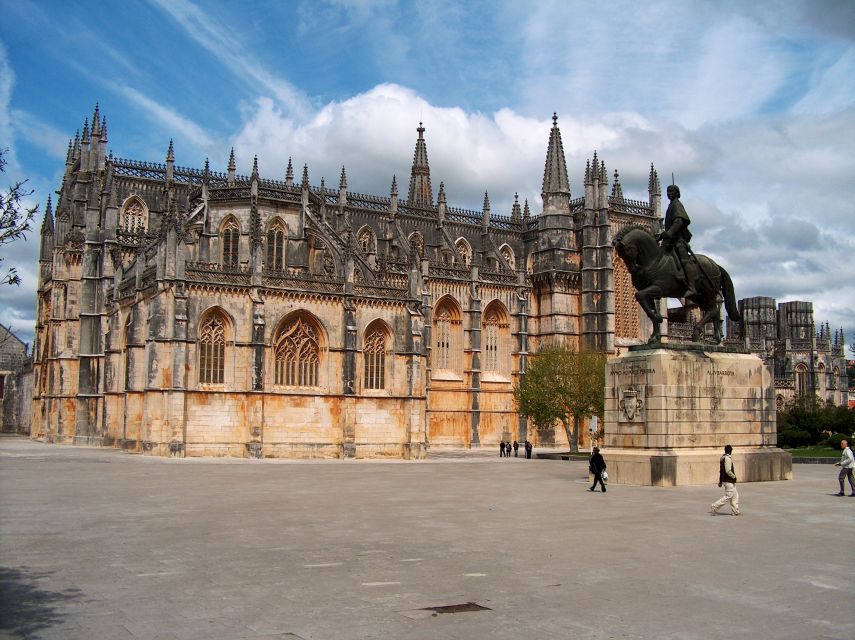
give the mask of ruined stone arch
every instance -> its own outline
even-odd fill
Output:
[[[149,210],[142,198],[135,194],[128,197],[122,205],[120,212],[120,228],[123,232],[136,234],[147,232],[148,226]]]
[[[482,370],[487,373],[505,377],[509,376],[511,372],[511,337],[508,311],[504,304],[498,300],[493,300],[485,307],[482,317]]]
[[[368,224],[362,226],[356,236],[358,245],[365,255],[376,253],[377,249],[377,243],[376,236],[372,228]]]
[[[320,321],[312,314],[304,310],[298,310],[287,315],[278,325],[272,340],[274,378],[273,383],[278,386],[289,387],[320,387],[320,373],[327,348],[327,336]]]
[[[424,259],[425,247],[424,238],[422,234],[418,231],[414,231],[408,236],[408,240],[411,250],[415,251],[420,258]]]
[[[462,260],[462,265],[469,267],[472,263],[473,251],[471,246],[465,238],[461,237],[455,241],[455,247]]]
[[[460,304],[451,296],[444,296],[437,301],[433,313],[433,328],[432,345],[433,351],[432,362],[433,376],[445,374],[463,375],[463,335],[462,316]]]
[[[239,248],[241,232],[241,228],[239,220],[233,215],[228,215],[222,221],[220,227],[221,257],[221,263],[225,266],[237,266],[239,263]]]
[[[501,245],[499,249],[499,253],[506,263],[507,267],[513,270],[517,269],[516,268],[516,263],[515,254],[512,248],[506,243]]]
[[[388,354],[392,351],[393,333],[388,325],[383,319],[376,319],[368,325],[363,333],[362,340],[363,370],[363,388],[375,390],[385,389],[386,385],[388,365]]]
[[[221,385],[225,383],[226,377],[226,364],[228,352],[234,340],[234,324],[232,318],[225,310],[218,306],[208,308],[201,316],[198,327],[197,338],[198,379],[200,384]]]
[[[330,277],[334,277],[341,272],[341,262],[340,257],[334,250],[330,243],[315,233],[307,233],[308,241],[308,265],[310,273]]]
[[[277,216],[268,222],[266,234],[266,267],[271,270],[282,271],[285,267],[285,252],[287,236],[287,226],[283,220]]]

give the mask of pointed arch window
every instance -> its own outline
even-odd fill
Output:
[[[434,349],[435,357],[434,366],[435,370],[450,372],[457,374],[462,373],[462,326],[460,315],[451,301],[444,301],[437,309],[434,316]]]
[[[226,326],[222,318],[217,314],[213,314],[201,325],[199,337],[199,382],[205,384],[222,384],[224,380],[225,350],[226,342]]]
[[[834,367],[831,378],[829,386],[832,390],[837,390],[838,386],[838,381],[840,374],[839,367]]]
[[[221,232],[222,262],[223,266],[238,266],[239,252],[240,228],[237,221],[233,218],[229,218],[223,225]]]
[[[66,210],[57,215],[56,238],[56,244],[59,245],[64,244],[67,236],[71,229],[71,219],[69,214]]]
[[[807,395],[808,391],[807,384],[807,369],[804,364],[798,364],[795,369],[795,377],[796,395],[801,397]]]
[[[385,389],[385,381],[387,338],[386,332],[381,327],[373,326],[366,331],[363,350],[364,362],[364,388],[369,389]]]
[[[277,219],[269,228],[267,232],[267,265],[268,269],[279,271],[284,270],[285,263],[284,258],[286,231],[285,225],[282,221]]]
[[[137,234],[143,233],[147,230],[148,214],[147,206],[136,196],[131,196],[126,202],[122,209],[121,220],[121,227],[124,232]]]
[[[826,369],[824,363],[819,363],[817,369],[817,384],[819,392],[824,392],[826,388],[827,384],[826,379]]]
[[[509,360],[510,350],[509,346],[510,339],[507,315],[502,307],[496,302],[487,307],[483,319],[483,371],[504,376],[510,374],[510,364]]]
[[[286,325],[280,332],[275,343],[275,384],[292,387],[313,387],[318,385],[318,374],[320,359],[320,348],[317,328],[302,317],[297,317]]]

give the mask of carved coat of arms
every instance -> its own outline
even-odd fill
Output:
[[[643,401],[639,396],[639,391],[631,386],[621,390],[621,399],[619,403],[619,407],[628,420],[632,421],[640,417],[644,405]]]

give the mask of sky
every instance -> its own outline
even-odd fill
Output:
[[[846,330],[847,344],[855,343],[855,1],[827,0],[756,3],[721,1],[506,1],[272,0],[240,1],[138,0],[134,1],[0,0],[0,142],[8,162],[0,187],[24,178],[40,211],[29,239],[0,247],[4,267],[16,266],[24,282],[0,289],[0,321],[31,343],[34,327],[39,228],[46,198],[60,187],[67,145],[97,102],[108,123],[109,147],[116,156],[162,163],[173,138],[177,165],[201,168],[208,156],[213,170],[225,171],[230,148],[235,150],[239,173],[249,174],[255,154],[263,177],[282,180],[290,156],[298,173],[307,164],[311,182],[337,186],[342,166],[346,166],[349,191],[387,195],[393,175],[406,188],[419,121],[424,123],[434,190],[444,180],[449,205],[480,210],[486,190],[494,213],[508,215],[516,192],[538,213],[545,156],[553,112],[558,113],[573,198],[582,195],[585,164],[595,151],[611,173],[618,169],[625,197],[646,201],[648,169],[653,162],[665,186],[674,174],[692,223],[694,250],[718,260],[732,274],[738,298],[756,296],[813,301],[816,321]]]

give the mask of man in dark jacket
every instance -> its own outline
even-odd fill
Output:
[[[601,486],[602,492],[606,492],[606,488],[602,478],[602,474],[606,469],[606,464],[603,457],[600,453],[599,447],[594,447],[592,455],[590,459],[589,468],[590,472],[594,475],[594,482],[592,486],[589,490],[594,492],[598,482]]]
[[[732,446],[728,444],[724,449],[725,453],[721,456],[719,465],[720,469],[718,487],[724,487],[725,492],[724,496],[710,506],[710,512],[715,515],[724,504],[729,502],[731,507],[731,515],[737,516],[741,515],[739,509],[739,495],[735,486],[737,479],[735,472],[731,455],[732,451]]]

